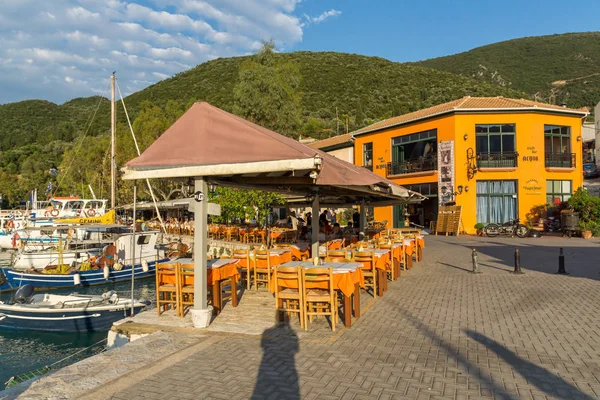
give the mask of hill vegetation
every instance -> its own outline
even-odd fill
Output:
[[[522,38],[491,44],[458,54],[426,60],[414,64],[468,77],[484,82],[493,83],[525,92],[541,101],[557,104],[565,104],[570,107],[594,106],[600,99],[600,32],[587,32]]]

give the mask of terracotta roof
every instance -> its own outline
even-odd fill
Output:
[[[438,105],[381,121],[358,130],[352,133],[353,136],[362,134],[394,126],[417,121],[423,119],[456,111],[473,111],[496,110],[500,111],[505,110],[545,110],[551,112],[560,112],[581,115],[587,115],[588,111],[581,109],[572,109],[556,105],[549,104],[523,99],[514,99],[501,97],[473,97],[467,96],[462,98]]]
[[[335,146],[348,143],[348,144],[352,145],[353,139],[350,134],[339,135],[322,140],[307,144],[309,147],[323,150]]]

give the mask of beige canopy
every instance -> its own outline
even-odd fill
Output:
[[[322,205],[339,205],[356,204],[364,201],[372,205],[394,204],[420,201],[424,198],[366,169],[341,160],[215,107],[205,102],[195,104],[162,135],[138,157],[128,162],[124,169],[124,179],[204,177],[217,184],[280,192],[289,195],[306,195],[318,189]]]

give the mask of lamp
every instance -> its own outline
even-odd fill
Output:
[[[214,194],[214,193],[216,190],[217,184],[213,182],[208,182],[207,184],[209,193]]]
[[[581,142],[582,138],[581,136],[577,136],[577,141],[580,142]]]
[[[467,193],[469,191],[469,187],[467,184],[464,188],[465,193]]]
[[[461,185],[460,184],[457,188],[458,192],[458,194],[462,194],[463,190],[463,186]]]
[[[466,132],[463,137],[464,140],[466,141],[468,139],[468,135]]]

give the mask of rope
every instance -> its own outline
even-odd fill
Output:
[[[76,352],[53,363],[48,366],[45,367],[47,368],[51,368],[57,364],[66,360],[89,349],[98,345],[103,342],[107,342],[107,338],[105,338],[87,347]]]
[[[81,147],[84,141],[83,139],[86,137],[89,131],[97,113],[104,97],[100,97],[99,101],[93,114],[86,123],[87,127],[74,153],[77,154]],[[65,171],[61,176],[60,180],[57,182],[57,186],[51,193],[52,197],[57,192],[61,185],[64,179],[71,167],[74,161],[74,156],[70,162]]]
[[[130,119],[124,102],[123,96],[120,90],[118,83],[116,81],[116,86],[119,93],[124,110],[127,120],[134,142],[138,156],[141,154],[140,149],[138,145],[136,137],[134,133]],[[162,217],[159,211],[155,196],[149,180],[150,179],[145,179],[150,192],[157,215],[161,225],[162,230],[166,235],[166,228],[163,221]],[[135,228],[135,214],[132,220]]]

